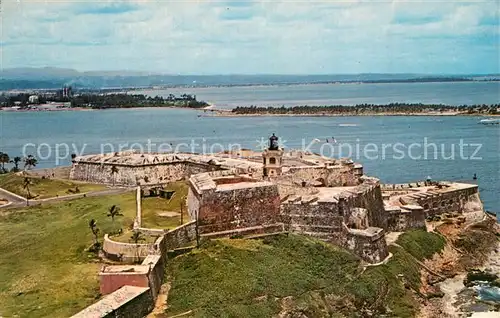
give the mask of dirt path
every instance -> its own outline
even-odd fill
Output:
[[[155,306],[152,312],[145,317],[148,318],[165,318],[167,317],[165,313],[165,312],[167,308],[167,304],[168,294],[171,287],[169,283],[164,283],[161,287],[156,301]]]

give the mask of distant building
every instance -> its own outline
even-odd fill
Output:
[[[69,98],[73,96],[72,90],[72,86],[66,87],[67,86],[63,87],[62,92],[62,96],[65,98]]]
[[[28,100],[29,104],[38,104],[39,100],[39,97],[36,95],[33,95],[29,96]]]
[[[71,102],[51,102],[49,103],[37,105],[37,109],[44,110],[53,110],[65,108],[70,108],[71,106]]]

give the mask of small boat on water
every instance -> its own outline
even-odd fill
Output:
[[[483,119],[478,123],[486,125],[500,124],[500,118],[486,118],[488,119]]]

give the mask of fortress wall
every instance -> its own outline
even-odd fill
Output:
[[[315,236],[314,233],[319,233],[320,238],[326,238],[325,233],[335,234],[341,231],[341,225],[343,221],[343,217],[339,214],[338,205],[334,202],[326,202],[304,203],[299,201],[298,203],[286,203],[282,204],[281,209],[282,221],[285,225],[287,230],[304,234]]]
[[[390,211],[386,211],[387,221],[387,231],[402,232],[411,229],[426,228],[425,219],[425,212],[421,209],[415,209],[407,210],[399,208]]]
[[[324,186],[330,187],[345,186],[354,186],[359,184],[360,177],[352,165],[344,165],[342,166],[310,166],[290,167],[285,171],[284,169],[283,175],[280,179],[286,180],[290,180],[298,184],[299,184],[303,181],[318,181],[322,182]]]
[[[378,263],[383,261],[389,254],[385,238],[383,231],[381,233],[377,234],[368,233],[368,231],[357,231],[347,230],[343,244],[344,247],[352,251],[364,260],[370,263]]]
[[[200,233],[205,233],[225,231],[277,223],[279,219],[280,199],[277,184],[264,185],[252,187],[238,188],[213,191],[213,190],[203,192],[200,203],[199,214],[199,225]]]
[[[344,211],[348,212],[352,208],[365,208],[368,212],[368,221],[371,227],[387,228],[387,218],[385,212],[380,186],[378,183],[364,183],[354,188],[356,189],[350,192],[354,192],[347,196],[343,196],[345,204]]]
[[[200,208],[200,202],[201,198],[193,188],[192,184],[190,182],[189,186],[187,198],[187,206],[189,215],[191,220],[195,220],[197,219],[197,215]]]
[[[164,247],[161,248],[167,251],[187,246],[191,244],[196,241],[196,220],[192,220],[194,221],[189,222],[167,232],[164,237]],[[166,253],[162,254],[166,256]]]
[[[172,162],[132,166],[134,165],[126,165],[116,164],[117,170],[116,174],[111,172],[113,164],[108,163],[102,164],[98,162],[77,162],[73,163],[70,174],[71,179],[95,183],[113,184],[127,186],[135,186],[139,182],[142,184],[157,184],[171,182],[181,180],[193,174],[204,172],[220,170],[222,168],[217,165],[186,161],[180,161],[176,162]]]
[[[165,272],[165,262],[161,255],[148,255],[141,264],[145,266],[149,266],[149,272],[147,276],[148,280],[149,287],[152,294],[153,299],[156,299],[162,285]]]
[[[287,184],[283,183],[283,181],[279,183],[278,184],[278,188],[280,196],[283,199],[289,196],[294,195],[296,194],[298,189],[297,185]],[[317,188],[315,187],[308,186],[304,187],[300,187],[300,194],[303,195],[313,195],[318,193],[319,192]]]
[[[431,216],[440,215],[444,213],[450,213],[457,212],[459,213],[470,212],[470,210],[482,210],[482,205],[480,202],[477,185],[469,188],[453,190],[441,193],[435,194],[420,198],[412,199],[418,205],[422,206],[427,216]]]

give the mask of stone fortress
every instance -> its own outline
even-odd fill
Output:
[[[261,153],[249,150],[231,151],[210,155],[161,153],[155,154],[143,154],[128,152],[83,156],[74,159],[70,177],[76,180],[124,186],[152,187],[180,180],[189,180],[189,190],[187,205],[190,216],[197,233],[205,238],[263,235],[285,232],[307,235],[338,245],[350,250],[369,263],[380,263],[389,256],[385,235],[389,232],[400,232],[414,228],[426,229],[425,218],[446,213],[460,213],[482,211],[477,185],[445,182],[425,182],[403,185],[382,185],[378,179],[364,175],[363,167],[349,159],[334,159],[300,151],[285,151],[278,146],[278,136],[270,136],[268,148]]]

